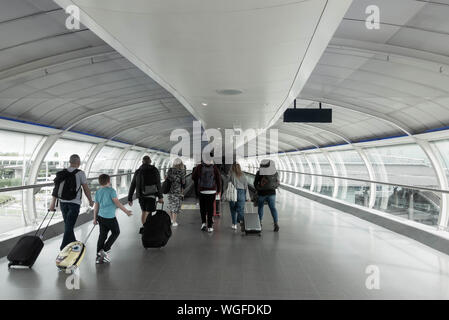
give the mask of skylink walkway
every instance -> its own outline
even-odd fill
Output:
[[[281,228],[279,233],[272,232],[272,218],[266,206],[263,224],[264,231],[262,237],[253,236],[245,237],[230,228],[229,207],[224,203],[222,217],[215,219],[215,232],[211,234],[200,231],[200,218],[193,199],[186,201],[187,208],[179,219],[180,226],[173,228],[173,235],[166,248],[143,250],[138,233],[140,210],[136,205],[133,209],[134,217],[128,218],[121,212],[117,212],[122,233],[112,250],[112,262],[108,265],[95,265],[95,248],[99,230],[95,230],[87,245],[87,252],[80,269],[80,286],[78,290],[69,290],[66,286],[67,275],[57,271],[54,261],[61,241],[61,236],[48,241],[32,270],[8,270],[6,257],[0,260],[0,299],[7,299],[344,299],[449,299],[449,256],[410,239],[344,213],[282,190],[277,199]],[[379,272],[379,289],[369,290],[366,285],[368,276],[367,270]],[[91,227],[90,223],[79,227],[76,232],[79,239],[83,239]],[[368,281],[369,287],[376,282]]]

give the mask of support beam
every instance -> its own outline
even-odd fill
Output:
[[[94,162],[97,156],[104,146],[106,145],[107,141],[103,141],[105,142],[98,143],[94,150],[92,152],[87,161],[86,165],[86,169],[85,171],[86,177],[89,177],[90,175],[92,165]]]
[[[367,169],[369,176],[369,180],[373,180],[372,181],[376,180],[375,172],[373,167],[365,151],[362,148],[354,146],[352,147],[356,150],[363,161]],[[373,208],[375,204],[376,198],[376,188],[377,188],[376,184],[372,183],[371,182],[370,188],[370,192],[368,208]]]
[[[333,160],[327,151],[323,150],[321,150],[328,161],[330,165],[334,176],[339,176],[337,168]],[[339,179],[334,179],[334,187],[332,197],[337,199],[339,187]]]
[[[37,153],[35,158],[30,169],[28,184],[36,184],[40,166],[44,160],[49,151],[60,137],[61,137],[62,133],[59,133],[54,135],[48,136]],[[29,189],[26,194],[27,200],[27,210],[25,210],[24,221],[26,226],[30,225],[36,222],[37,218],[37,215],[35,203],[35,189]]]
[[[420,146],[427,156],[431,163],[436,175],[439,184],[439,188],[443,190],[447,190],[449,185],[447,176],[446,176],[442,162],[438,150],[427,141],[420,139],[415,137],[415,142]],[[440,213],[438,221],[438,228],[441,230],[448,230],[449,214],[449,194],[443,193],[441,195]]]

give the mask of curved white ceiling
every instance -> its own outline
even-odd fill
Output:
[[[280,131],[291,128],[305,136],[319,141],[319,147],[393,136],[418,134],[437,128],[449,126],[449,1],[385,0],[355,0],[351,6],[298,98],[298,104],[304,107],[317,107],[317,101],[322,101],[325,107],[332,107],[334,111],[334,120],[332,124],[285,124],[280,121],[275,125]],[[366,14],[365,9],[370,5],[377,5],[380,10],[380,30],[368,30],[365,25]],[[303,141],[291,142],[292,146],[279,149],[285,151],[313,147],[310,143]]]
[[[309,13],[312,21],[316,21],[314,13],[325,1],[187,1],[191,4],[186,11],[185,1],[166,0],[162,1],[127,1],[75,1],[82,6],[95,3],[109,5],[109,19],[123,10],[134,16],[148,17],[149,2],[156,18],[149,22],[151,28],[142,44],[131,41],[144,53],[155,52],[151,56],[160,74],[152,77],[134,61],[116,51],[85,26],[75,31],[68,31],[64,25],[67,14],[51,0],[0,0],[0,116],[36,122],[64,130],[73,130],[169,151],[173,143],[168,140],[171,128],[185,128],[190,131],[194,114],[211,126],[223,128],[234,124],[257,128],[271,122],[278,128],[281,151],[325,146],[391,136],[419,133],[449,125],[449,5],[448,1],[386,0],[354,0],[329,43],[322,42],[324,53],[314,52],[315,63],[305,57],[309,71],[302,73],[295,90],[290,90],[288,84],[295,83],[293,71],[304,52],[299,40],[307,38],[309,24],[299,34],[287,28],[288,24],[295,28],[303,26],[299,7]],[[334,109],[334,122],[330,124],[285,124],[276,118],[285,108],[275,101],[289,94],[296,92],[289,101],[298,95],[298,105],[315,108],[317,100]],[[381,30],[365,29],[366,6],[379,5],[381,16]],[[240,89],[245,93],[237,96],[220,96],[216,89]],[[124,17],[125,25],[140,24],[148,28],[146,21]],[[138,39],[136,33],[128,31],[125,36],[130,40]],[[210,30],[201,30],[199,22],[207,24]],[[208,102],[208,107],[198,106],[199,102]],[[233,17],[227,26],[225,17]],[[334,30],[328,30],[329,39]],[[295,15],[299,19],[286,19]],[[127,3],[120,8],[117,3]],[[221,37],[211,37],[215,33]]]
[[[352,0],[305,0],[301,1],[281,0],[148,0],[55,0],[62,8],[75,3],[81,10],[81,21],[120,53],[149,75],[170,92],[197,118],[201,120],[205,127],[222,128],[266,128],[275,122],[300,91],[339,24]],[[237,95],[222,95],[221,91],[230,89],[242,92]]]

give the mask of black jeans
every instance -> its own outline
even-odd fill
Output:
[[[62,243],[60,247],[61,250],[68,244],[77,240],[74,233],[74,227],[76,223],[80,210],[80,205],[72,203],[67,203],[61,202],[60,205],[61,210],[64,221],[64,234]]]
[[[214,201],[216,196],[216,194],[204,194],[200,193],[199,197],[200,207],[200,211],[201,215],[202,223],[206,223],[206,217],[207,219],[207,227],[210,228],[213,226]]]
[[[97,244],[97,252],[103,249],[105,251],[109,251],[114,243],[117,239],[120,233],[120,230],[118,222],[116,218],[105,218],[98,216],[97,219],[100,228],[100,232]],[[108,239],[108,232],[111,231],[111,234]]]

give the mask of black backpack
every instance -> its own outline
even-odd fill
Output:
[[[76,175],[80,170],[76,169],[71,172],[66,169],[57,172],[54,180],[55,186],[51,195],[61,200],[65,200],[69,201],[77,198],[77,194],[81,187],[77,188]]]
[[[208,189],[212,189],[216,186],[215,175],[214,165],[202,165],[200,170],[201,170],[200,174],[199,183],[200,188]]]
[[[141,168],[139,174],[140,189],[141,195],[146,196],[156,195],[158,192],[157,185],[159,176],[157,173],[157,169],[153,166],[149,166],[146,168]]]
[[[160,248],[166,245],[168,241],[172,234],[171,225],[171,221],[169,215],[163,210],[157,210],[155,215],[149,214],[144,225],[142,236],[142,243],[145,248]]]
[[[261,177],[258,185],[257,188],[260,191],[268,191],[277,189],[279,186],[278,174],[276,173],[272,175],[263,175],[259,176]]]

